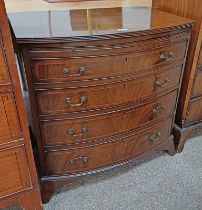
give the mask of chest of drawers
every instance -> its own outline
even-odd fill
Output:
[[[80,10],[68,11],[71,26],[66,32],[62,27],[54,32],[54,25],[50,22],[52,36],[41,37],[40,27],[34,30],[35,38],[23,32],[23,25],[18,26],[16,22],[22,18],[21,14],[9,15],[17,38],[18,43],[21,48],[28,83],[34,126],[34,132],[37,140],[41,174],[42,194],[44,201],[48,200],[53,190],[65,183],[71,182],[77,177],[109,169],[130,161],[136,158],[156,150],[167,150],[171,155],[175,154],[172,132],[177,100],[181,82],[192,23],[191,21],[172,15],[148,8],[117,8],[118,14],[111,13],[110,9],[82,10],[82,13],[91,14],[91,18],[86,20],[88,25],[82,25],[85,20],[85,15],[81,21],[76,14],[81,12]],[[118,23],[112,25],[121,25],[121,28],[99,26],[100,21],[107,23],[108,19],[115,22],[122,20],[125,25]],[[134,21],[135,15],[140,14],[147,17],[140,25]],[[100,11],[105,11],[106,17],[99,17]],[[38,15],[45,15],[45,12],[39,12]],[[61,10],[58,14],[62,15]]]

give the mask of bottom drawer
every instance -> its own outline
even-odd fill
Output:
[[[202,97],[198,98],[196,98],[191,100],[188,108],[188,111],[186,120],[185,125],[189,125],[193,123],[195,123],[201,121],[202,121]]]
[[[129,134],[126,136],[119,137],[116,141],[99,145],[76,149],[69,150],[55,151],[46,151],[46,161],[47,171],[48,175],[56,175],[65,174],[84,171],[102,167],[121,161],[129,159],[136,156],[139,156],[151,150],[157,146],[168,137],[170,136],[171,127],[172,123],[172,117],[162,122],[155,125],[147,130]]]
[[[25,150],[23,146],[11,149],[0,151],[0,170],[4,170],[0,172],[0,198],[16,193],[25,189],[29,187],[31,187],[31,183],[29,173],[27,160]]]

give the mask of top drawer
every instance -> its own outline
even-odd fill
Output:
[[[187,43],[186,41],[167,47],[151,50],[146,51],[137,53],[138,52],[132,52],[128,54],[111,56],[104,56],[84,58],[85,57],[75,58],[46,60],[40,61],[33,61],[33,70],[33,79],[35,83],[54,82],[59,82],[79,80],[88,80],[119,77],[120,76],[139,72],[149,68],[153,68],[159,66],[168,64],[175,61],[184,59]]]

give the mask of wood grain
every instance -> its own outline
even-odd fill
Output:
[[[195,98],[191,100],[190,100],[188,109],[189,115],[188,113],[187,119],[186,126],[190,125],[196,122],[200,122],[202,118],[202,98],[200,97],[196,97],[198,98]]]
[[[10,194],[17,193],[27,188],[31,187],[31,181],[29,177],[28,164],[26,158],[25,148],[24,147],[20,147],[18,148],[11,149],[4,151],[0,151],[0,167],[5,170],[4,171],[3,173],[0,173],[0,187],[1,185],[0,194],[0,198],[2,198]]]
[[[134,133],[124,137],[119,137],[116,142],[112,143],[105,144],[97,146],[67,151],[57,151],[53,152],[49,151],[45,153],[46,157],[47,171],[48,175],[52,175],[67,174],[89,170],[98,168],[128,159],[135,156],[140,156],[158,145],[165,139],[170,135],[170,131],[172,120],[172,118],[164,122],[164,125],[157,124],[156,126],[147,130],[140,134]],[[154,141],[150,141],[150,137],[154,136],[160,132],[160,136]]]
[[[22,208],[41,210],[41,206],[38,182],[35,167],[31,144],[29,134],[22,94],[18,75],[12,42],[8,21],[3,1],[0,1],[0,78],[0,112],[1,116],[0,125],[0,166],[1,170],[0,177],[0,208],[4,208],[10,205],[19,204]],[[34,200],[36,203],[32,206]]]
[[[195,20],[195,25],[193,29],[188,52],[187,60],[185,68],[185,73],[183,79],[183,83],[179,100],[176,118],[176,123],[179,131],[175,138],[179,145],[180,151],[182,151],[183,146],[186,139],[189,135],[186,135],[184,129],[187,129],[188,134],[189,132],[190,134],[193,127],[193,135],[189,136],[194,136],[195,128],[200,127],[200,125],[193,125],[201,122],[200,117],[192,117],[198,115],[199,108],[191,105],[193,103],[189,100],[199,101],[202,94],[202,91],[200,81],[201,74],[196,69],[200,70],[200,55],[202,39],[202,5],[200,0],[172,0],[168,1],[164,0],[153,0],[153,7],[161,9],[172,13],[178,15]],[[188,124],[191,128],[186,128]],[[194,123],[193,119],[197,119]],[[182,137],[179,135],[182,134]]]
[[[38,106],[38,112],[43,115],[48,114],[57,114],[88,110],[99,109],[104,109],[115,106],[118,106],[122,104],[126,104],[130,102],[140,100],[149,97],[154,94],[158,95],[160,92],[168,90],[172,90],[176,88],[180,81],[181,69],[176,70],[174,69],[162,74],[151,75],[142,79],[137,80],[119,83],[102,87],[88,88],[82,88],[75,90],[58,90],[38,91],[36,95],[37,102]],[[82,97],[86,97],[86,101],[81,103]],[[68,98],[72,101],[69,103],[65,101]],[[157,82],[163,84],[158,87]],[[74,104],[81,104],[80,106],[74,106]]]
[[[146,105],[143,105],[134,109],[132,108],[113,113],[103,115],[95,117],[74,118],[74,120],[70,119],[53,121],[49,121],[41,122],[42,139],[44,143],[44,145],[49,146],[54,145],[75,144],[98,140],[107,136],[111,136],[119,133],[123,133],[149,123],[155,122],[156,120],[164,118],[172,113],[175,109],[177,92],[172,92],[174,93],[169,94]],[[87,132],[82,134],[82,129],[87,128]],[[75,133],[71,135],[70,131]]]
[[[14,98],[12,92],[2,93],[0,91],[0,113],[1,117],[0,126],[0,144],[2,144],[13,140],[18,139],[22,136],[21,131],[21,129],[19,125],[19,121],[16,108],[14,103]]]
[[[118,51],[112,47],[113,55],[111,55],[109,50],[109,52],[105,52],[105,50],[99,50],[90,52],[83,47],[83,52],[75,53],[72,56],[65,52],[63,54],[61,53],[57,56],[63,57],[61,56],[68,57],[65,59],[49,59],[53,56],[53,52],[49,52],[47,48],[46,54],[38,53],[38,57],[35,52],[33,55],[33,62],[32,66],[35,83],[48,82],[57,82],[72,81],[89,80],[119,77],[131,74],[136,74],[150,68],[154,68],[178,61],[182,61],[185,55],[181,52],[185,52],[186,45],[186,41],[175,44],[177,43],[170,42],[171,46],[151,50],[145,53],[143,47],[136,47],[132,47],[124,48],[128,44],[122,45],[123,49],[119,49]],[[170,61],[166,61],[160,60],[160,56],[164,54],[168,56],[171,51],[173,55]],[[156,40],[154,46],[146,45],[147,49],[151,48],[151,49],[157,45]],[[165,45],[160,42],[159,45]],[[106,56],[106,53],[109,54],[109,56]],[[83,72],[80,71],[83,67]],[[85,59],[88,57],[90,59]]]
[[[199,56],[198,58],[198,62],[197,64],[198,66],[196,67],[200,68],[202,65],[202,46],[201,44]]]
[[[6,62],[5,58],[6,60],[3,50],[3,45],[2,40],[3,42],[1,35],[0,36],[0,84],[4,83],[8,83],[9,81],[8,69],[7,68]]]
[[[200,97],[202,94],[202,71],[200,70],[198,70],[195,75],[194,81],[193,84],[192,95],[192,99],[198,97]]]

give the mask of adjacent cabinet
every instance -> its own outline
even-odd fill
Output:
[[[37,178],[30,140],[23,101],[15,60],[8,22],[3,1],[0,1],[0,74],[0,209],[8,206],[17,204],[27,210],[41,210],[41,201]]]
[[[193,21],[187,19],[149,8],[139,7],[121,7],[117,8],[49,11],[17,13],[9,15],[17,39],[17,43],[22,52],[30,97],[34,126],[39,156],[41,189],[43,201],[47,202],[56,188],[66,183],[70,183],[78,177],[106,170],[123,164],[156,150],[166,150],[172,155],[176,153],[172,134],[176,108]],[[32,17],[32,21],[27,31],[27,20]]]
[[[175,123],[175,143],[177,148],[179,152],[183,150],[185,140],[194,136],[201,135],[202,133],[202,27],[201,23],[202,19],[202,4],[201,0],[153,0],[153,7],[181,16],[195,20],[195,25],[192,31],[191,39],[186,63],[185,72],[183,79],[181,92],[180,94],[177,112]]]

